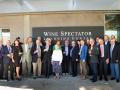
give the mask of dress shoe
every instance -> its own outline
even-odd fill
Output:
[[[100,77],[99,79],[101,82],[102,78],[102,77]]]
[[[42,76],[38,76],[38,78],[42,78]]]
[[[19,78],[17,78],[18,81],[22,81],[21,80],[20,76]]]
[[[16,80],[21,81],[21,77],[16,77]]]
[[[35,75],[33,78],[34,79],[36,79]]]
[[[49,76],[45,77],[48,79],[49,79]]]
[[[104,78],[105,81],[108,81],[108,78]]]
[[[94,78],[90,78],[91,82],[93,79]]]
[[[116,81],[118,84],[119,80],[119,79],[117,79]]]
[[[96,82],[98,80],[92,80],[92,82]]]
[[[75,77],[77,75],[72,75],[72,77]]]
[[[111,80],[115,80],[114,76],[113,78],[112,76]]]
[[[86,78],[86,76],[84,76],[80,79],[83,80],[87,79]]]
[[[9,80],[10,79],[6,79],[7,83]]]

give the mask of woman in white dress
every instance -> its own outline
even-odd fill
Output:
[[[63,57],[61,48],[60,41],[57,41],[56,44],[53,49],[52,59],[52,63],[53,71],[55,74],[55,79],[59,79],[59,75],[61,71],[61,65]]]

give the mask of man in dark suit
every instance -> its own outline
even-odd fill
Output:
[[[118,46],[118,54],[119,66],[119,72],[120,70],[120,43]],[[120,75],[120,72],[119,73]]]
[[[0,79],[3,79],[3,47],[1,39],[0,42]]]
[[[90,44],[90,39],[87,39],[86,41],[86,45],[88,48],[87,55],[87,59],[86,57],[88,68],[87,66],[88,75],[92,75],[92,72],[90,64],[90,58],[89,54]]]
[[[70,53],[70,57],[72,62],[72,75],[73,77],[77,76],[77,68],[78,54],[79,50],[77,46],[76,47],[76,42],[74,41],[72,41],[72,45]]]
[[[99,41],[100,37],[97,36],[96,39],[95,43],[97,47],[98,45],[99,47]]]
[[[8,81],[9,80],[8,77],[8,72],[10,66],[10,69],[11,79],[14,80],[14,65],[12,59],[12,45],[11,47],[10,43],[11,45],[10,40],[9,41],[8,39],[7,44],[8,45],[4,46],[3,51],[3,57],[4,71],[4,75],[6,80]]]
[[[100,44],[98,48],[99,48],[99,66],[100,74],[99,72],[100,76],[99,80],[103,80],[102,79],[103,74],[104,76],[105,81],[108,81],[107,74],[108,65],[109,61],[109,48],[106,44],[105,46],[104,43],[103,39],[99,39],[99,42]]]
[[[116,38],[115,35],[111,35],[111,39],[115,39],[115,44],[118,45],[119,43]]]
[[[69,45],[69,41],[67,40],[65,40],[65,43],[63,47],[62,48],[63,55],[62,68],[62,73],[66,74],[69,73],[70,59],[70,49],[71,49]]]
[[[109,48],[110,48],[110,44],[109,37],[108,35],[104,35],[104,45],[108,47]],[[110,63],[108,63],[108,71],[107,69],[109,76],[111,72],[110,67]]]
[[[91,46],[89,51],[90,59],[90,63],[93,75],[92,80],[91,78],[92,82],[96,82],[97,80],[97,69],[98,65],[97,67],[98,63],[98,57],[99,53],[98,46],[95,45],[95,43],[94,39],[90,39],[90,44]]]
[[[117,79],[116,80],[116,82],[119,82],[119,76],[120,78],[119,73],[119,61],[120,63],[119,58],[119,53],[118,55],[119,51],[119,47],[115,42],[117,41],[114,39],[115,38],[111,39],[110,44],[111,44],[110,49],[110,59],[111,73],[111,77],[112,75],[111,80]]]
[[[50,74],[51,66],[51,59],[53,48],[53,46],[51,44],[51,40],[52,39],[48,38],[46,40],[46,45],[44,47],[44,52],[43,50],[44,54],[43,60],[44,64],[44,73],[46,78],[49,78]]]
[[[104,35],[104,45],[108,46],[109,47],[110,47],[110,43],[108,35]]]

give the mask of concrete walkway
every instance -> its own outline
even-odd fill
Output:
[[[64,76],[59,80],[55,80],[52,76],[50,79],[39,78],[35,80],[31,78],[26,78],[21,81],[10,81],[8,82],[4,81],[0,81],[0,90],[120,90],[120,83],[116,83],[116,81],[112,81],[110,80],[107,82],[103,80],[104,81],[100,81],[93,83],[88,79],[86,80],[81,80],[79,76],[78,77]]]

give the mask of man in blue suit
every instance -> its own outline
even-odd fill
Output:
[[[80,43],[81,45],[79,50],[80,60],[80,69],[81,77],[82,79],[86,79],[87,71],[86,67],[86,63],[87,51],[88,49],[86,45],[85,44],[84,40],[81,40]]]

